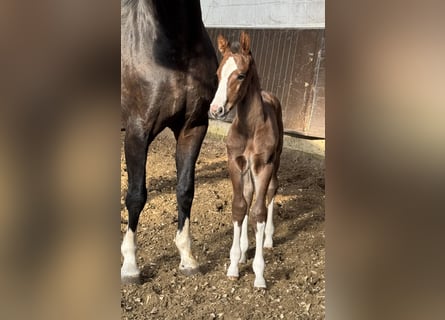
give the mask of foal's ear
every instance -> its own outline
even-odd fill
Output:
[[[242,51],[242,53],[247,55],[248,54],[250,53],[250,37],[247,32],[243,31],[242,31],[240,35],[240,44]]]
[[[224,54],[229,45],[229,43],[227,39],[221,34],[219,34],[217,38],[218,46],[218,50],[222,53],[220,54]]]

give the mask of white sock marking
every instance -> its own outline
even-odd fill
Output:
[[[178,249],[180,253],[181,260],[179,268],[182,269],[196,269],[198,266],[197,260],[193,257],[191,247],[190,226],[189,219],[186,219],[183,227],[182,232],[177,231],[175,242]]]
[[[128,228],[123,240],[121,247],[121,252],[123,256],[124,260],[121,269],[121,278],[130,277],[139,277],[140,272],[137,266],[136,259],[136,234],[132,230]]]
[[[253,268],[255,275],[254,287],[261,288],[266,288],[266,283],[263,275],[265,267],[264,259],[263,254],[263,243],[265,227],[265,222],[257,223],[256,240],[256,247],[255,256],[253,262]]]
[[[274,229],[273,218],[273,214],[274,198],[273,198],[270,203],[268,207],[267,218],[265,230],[265,236],[264,247],[267,248],[272,248],[273,246],[273,237]]]
[[[226,103],[227,99],[227,86],[229,78],[233,71],[235,71],[237,68],[235,61],[233,57],[229,57],[226,61],[222,68],[221,73],[221,78],[218,86],[217,91],[213,100],[210,105],[215,105],[219,107],[224,107]]]
[[[240,243],[240,238],[241,228],[236,221],[235,223],[234,221],[234,228],[233,241],[232,246],[230,252],[230,265],[227,271],[227,276],[232,277],[239,277],[238,263],[240,259],[241,254]]]
[[[246,255],[246,251],[247,253],[249,243],[248,242],[248,215],[246,214],[243,221],[242,225],[241,234],[240,245],[241,253],[241,257],[239,261],[241,263],[245,263],[247,259]]]

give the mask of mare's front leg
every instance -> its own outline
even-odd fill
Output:
[[[273,164],[269,163],[264,163],[264,160],[260,157],[254,159],[254,164],[252,172],[256,196],[256,200],[252,208],[253,219],[255,224],[256,242],[256,246],[255,255],[253,263],[253,268],[255,275],[254,287],[262,288],[266,288],[266,283],[263,275],[265,266],[263,254],[263,243],[266,224],[267,213],[265,204],[267,191],[270,183],[273,171]]]
[[[192,253],[191,245],[190,226],[190,215],[194,192],[195,165],[200,151],[201,145],[207,130],[207,124],[192,128],[184,128],[179,131],[174,133],[177,141],[176,152],[177,186],[176,190],[178,209],[178,229],[176,235],[175,242],[180,254],[181,259],[179,269],[184,275],[191,275],[199,272],[199,266],[195,258]]]
[[[248,204],[244,196],[244,184],[243,171],[245,171],[246,163],[245,159],[242,155],[233,159],[229,153],[228,168],[233,188],[232,209],[232,218],[234,229],[232,246],[230,250],[230,264],[226,275],[231,279],[237,279],[239,276],[238,262],[245,262],[245,253],[247,250],[248,245],[247,230],[247,214]],[[249,173],[244,173],[245,175]]]
[[[125,154],[128,178],[128,189],[125,202],[128,212],[129,219],[127,231],[124,237],[121,247],[121,252],[123,256],[123,264],[121,268],[121,281],[125,283],[140,283],[140,272],[137,266],[136,257],[136,234],[139,217],[142,210],[146,202],[147,197],[146,180],[146,167],[147,149],[149,143],[147,137],[139,132],[134,132],[130,126],[126,131],[125,140]]]

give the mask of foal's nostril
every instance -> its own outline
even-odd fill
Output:
[[[224,108],[222,107],[218,107],[217,111],[217,115],[220,116],[222,116],[224,113]]]
[[[209,110],[212,115],[214,115],[217,111],[217,106],[213,105],[211,105],[210,108],[210,110]]]

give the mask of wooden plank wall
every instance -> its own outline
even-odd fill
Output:
[[[306,136],[324,138],[325,134],[324,122],[325,98],[325,80],[324,29],[251,29],[219,28],[206,28],[209,34],[220,59],[216,44],[217,35],[222,33],[231,41],[238,41],[241,30],[247,31],[251,37],[252,53],[256,62],[263,89],[270,91],[276,95],[282,103],[285,132],[298,134]]]

